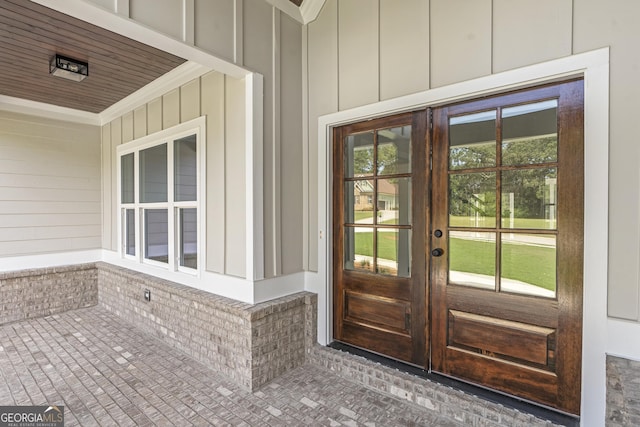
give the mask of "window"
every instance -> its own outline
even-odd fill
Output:
[[[140,263],[164,267],[171,271],[180,271],[195,274],[202,264],[201,234],[205,229],[201,206],[204,206],[203,151],[204,118],[200,118],[164,131],[131,142],[118,147],[119,171],[118,199],[120,216],[119,227],[120,255],[124,258]]]

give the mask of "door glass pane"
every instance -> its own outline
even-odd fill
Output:
[[[557,100],[550,100],[541,102],[502,109],[502,164],[507,165],[538,164],[538,163],[553,162],[557,161]]]
[[[496,223],[496,172],[484,172],[479,173],[452,174],[449,178],[449,220],[450,226],[457,227],[495,227]]]
[[[556,237],[552,235],[544,235],[505,233],[501,237],[502,241],[501,266],[501,290],[505,292],[511,292],[553,298],[556,294]]]
[[[552,229],[556,229],[557,215],[557,168],[537,168],[535,169],[525,169],[506,171],[502,172],[502,227],[507,228]]]
[[[496,165],[496,110],[460,116],[451,118],[449,124],[450,151],[449,156],[450,169],[460,169],[486,167],[491,167]]]
[[[449,236],[449,282],[462,285],[495,290],[496,283],[495,274],[496,262],[495,258],[496,254],[496,234],[484,232],[450,231]]]
[[[411,173],[411,126],[407,126],[378,130],[377,160],[377,174],[383,175],[407,173]]]
[[[197,164],[196,141],[196,135],[190,135],[190,136],[174,141],[174,195],[175,201],[197,201]]]
[[[145,247],[144,254],[145,258],[156,261],[166,263],[168,262],[168,213],[167,209],[148,209],[144,211],[144,237]]]
[[[167,202],[167,144],[162,144],[157,146],[140,151],[139,155],[140,159],[140,195],[142,203]]]
[[[136,255],[135,246],[135,209],[125,209],[125,251],[126,255],[134,256]]]
[[[186,208],[179,210],[179,224],[180,234],[179,238],[180,244],[180,250],[179,254],[180,260],[180,266],[197,269],[197,261],[198,257],[197,250],[197,208]]]
[[[121,203],[135,203],[134,192],[134,153],[130,153],[121,157]]]
[[[373,228],[355,227],[344,227],[344,254],[345,258],[343,267],[347,270],[361,270],[373,272],[374,266],[373,235],[374,231]]]
[[[407,229],[399,229],[377,228],[377,257],[376,261],[377,273],[391,275],[401,277],[410,277],[411,273],[410,269],[411,261],[411,230]]]
[[[374,173],[374,136],[373,132],[369,132],[352,135],[346,137],[345,146],[345,154],[344,158],[345,164],[345,177],[349,178],[351,177],[372,176]]]
[[[345,183],[345,192],[344,209],[345,223],[373,224],[373,218],[375,214],[374,209],[374,180],[360,180],[358,181],[350,181]]]
[[[378,185],[377,190],[377,224],[394,224],[411,225],[411,178],[393,178],[391,179],[380,179],[377,181]]]

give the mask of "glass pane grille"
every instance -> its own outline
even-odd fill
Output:
[[[344,138],[344,204],[343,213],[344,247],[344,269],[403,277],[411,277],[411,224],[412,220],[411,137],[411,126],[406,125],[349,135]]]
[[[489,290],[552,298],[556,297],[556,269],[557,265],[556,240],[558,221],[558,166],[557,99],[452,117],[449,122],[449,282]]]

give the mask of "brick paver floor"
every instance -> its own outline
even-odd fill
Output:
[[[363,387],[324,368],[308,364],[287,373],[254,393],[245,392],[221,375],[153,337],[141,332],[98,306],[47,317],[0,326],[0,405],[65,405],[65,425],[169,426],[210,425],[255,426],[458,426],[458,423],[408,403],[388,397]]]

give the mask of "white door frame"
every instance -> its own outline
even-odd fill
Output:
[[[344,124],[416,109],[443,104],[579,76],[584,76],[585,119],[584,273],[581,425],[601,425],[604,421],[606,403],[607,287],[608,217],[608,194],[609,100],[609,47],[592,51],[421,92],[323,116],[318,119],[318,273],[307,273],[306,289],[318,294],[318,341],[326,345],[332,341],[332,261],[331,222],[332,197],[331,190],[332,128]]]

